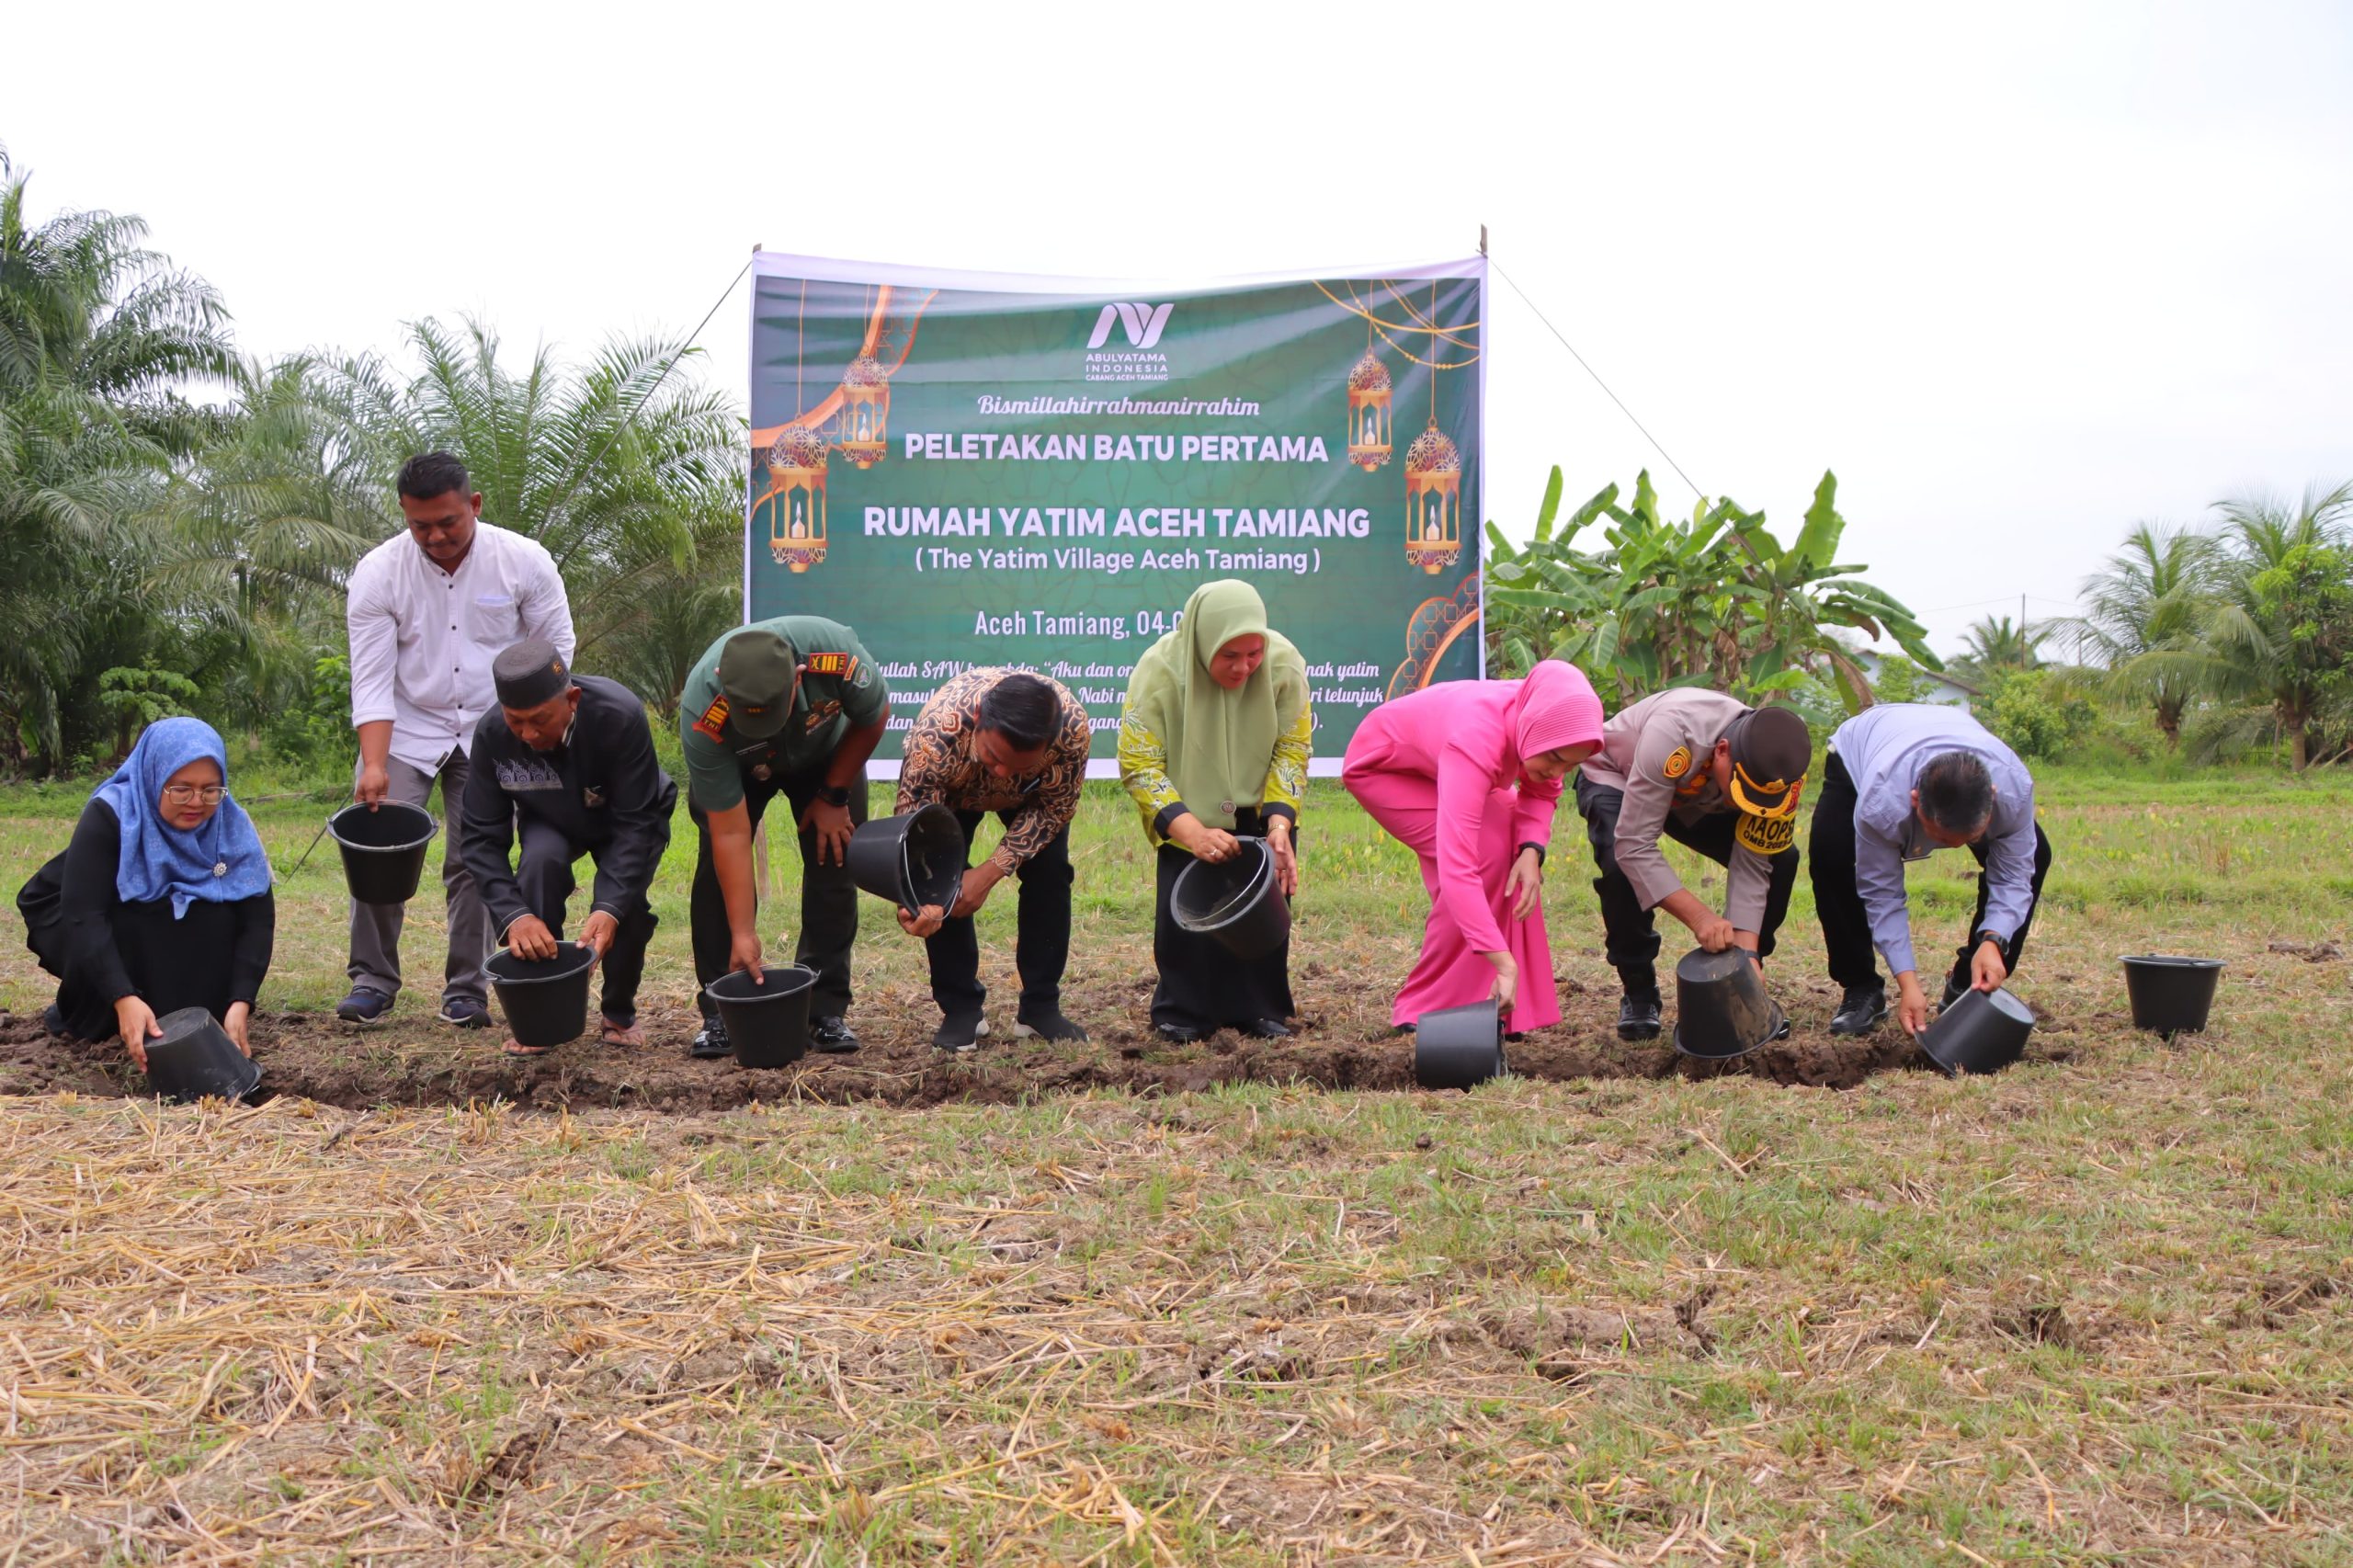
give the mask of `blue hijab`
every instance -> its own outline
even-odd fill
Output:
[[[171,898],[175,919],[182,918],[192,902],[237,902],[268,892],[272,880],[269,863],[251,820],[233,797],[224,793],[217,811],[200,826],[190,832],[171,827],[161,816],[161,794],[166,781],[180,767],[207,757],[220,767],[225,789],[227,771],[224,741],[208,722],[180,716],[148,725],[126,761],[93,795],[111,807],[121,827],[116,887],[119,897],[128,903]]]

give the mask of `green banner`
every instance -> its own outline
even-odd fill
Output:
[[[754,268],[745,593],[747,617],[818,613],[851,625],[892,684],[894,717],[879,757],[898,757],[900,735],[941,680],[974,665],[1026,666],[1063,681],[1090,710],[1098,773],[1108,772],[1129,671],[1202,581],[1236,576],[1255,585],[1311,668],[1319,760],[1339,757],[1365,709],[1390,695],[1479,673],[1484,260],[1194,285],[1100,283],[816,260],[761,253]]]

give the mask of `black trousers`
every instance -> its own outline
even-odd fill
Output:
[[[801,829],[798,834],[803,870],[801,896],[801,927],[796,939],[794,961],[814,971],[818,977],[811,994],[813,1017],[846,1015],[851,1002],[850,957],[858,927],[857,889],[845,863],[819,864],[813,830]],[[704,988],[728,972],[732,941],[724,901],[716,872],[707,814],[690,803],[690,816],[698,830],[698,858],[690,894],[690,936],[698,980]],[[825,781],[824,766],[799,776],[761,780],[744,776],[745,803],[752,827],[758,828],[771,801],[780,794],[786,798],[790,822],[797,823]],[[848,787],[851,823],[863,824],[868,818],[867,785],[863,768]],[[697,1003],[706,1019],[716,1017],[715,1006],[699,990]]]
[[[1171,903],[1176,878],[1196,862],[1189,851],[1165,842],[1156,851],[1154,952],[1158,979],[1149,1011],[1153,1023],[1211,1032],[1229,1026],[1248,1026],[1260,1020],[1287,1021],[1296,1011],[1288,975],[1289,937],[1274,951],[1256,960],[1240,960],[1213,937],[1187,931],[1174,918]],[[1247,807],[1237,812],[1236,834],[1263,837],[1266,825],[1256,810]]]
[[[1620,971],[1622,985],[1629,994],[1656,991],[1655,960],[1661,947],[1654,909],[1645,908],[1616,860],[1616,829],[1623,801],[1622,790],[1588,782],[1580,773],[1574,796],[1599,875],[1594,881],[1605,925],[1608,961]],[[1688,825],[1669,815],[1662,829],[1665,836],[1727,868],[1735,845],[1736,813],[1710,814]],[[1795,845],[1770,858],[1770,883],[1757,942],[1760,960],[1775,952],[1778,930],[1785,919],[1798,869],[1799,853]]]
[[[1022,987],[1016,1017],[1024,1018],[1056,1012],[1069,950],[1074,871],[1069,859],[1068,826],[1013,874],[1018,882],[1016,968]],[[933,996],[946,1017],[978,1013],[984,1006],[986,991],[979,979],[979,949],[973,918],[950,918],[926,942]],[[984,812],[958,812],[970,868],[972,841]],[[999,812],[1000,822],[1009,820],[1010,813]]]
[[[555,825],[518,812],[517,822],[518,849],[515,876],[532,914],[545,923],[560,940],[563,937],[566,903],[576,886],[572,865],[584,852],[600,862],[606,846],[576,846]],[[635,1022],[635,1001],[643,972],[647,949],[659,920],[642,898],[631,914],[620,919],[614,939],[599,966],[602,975],[600,1013],[606,1017],[625,1026]]]
[[[1868,915],[1856,880],[1856,843],[1854,817],[1858,798],[1853,780],[1835,752],[1826,758],[1823,789],[1813,815],[1809,851],[1813,887],[1832,979],[1847,990],[1881,986]],[[1982,841],[1967,846],[1981,869],[1975,907],[1948,978],[1964,986],[1970,983],[1970,966],[1987,908],[1991,886],[1981,871],[1988,860],[1987,846]],[[2003,949],[2005,965],[2016,972],[2052,857],[2052,846],[2038,823],[2030,898],[2026,915]]]

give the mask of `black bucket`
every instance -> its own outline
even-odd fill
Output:
[[[211,1014],[199,1006],[167,1013],[156,1021],[164,1034],[146,1042],[147,1076],[157,1093],[175,1103],[188,1104],[208,1096],[233,1101],[245,1097],[260,1084],[261,1068],[242,1052]]]
[[[1768,996],[1752,954],[1736,946],[1716,953],[1695,949],[1677,963],[1677,1013],[1672,1043],[1679,1053],[1700,1060],[1721,1061],[1741,1057],[1789,1032],[1789,1023],[1781,1008]]]
[[[2018,1061],[2037,1021],[2032,1010],[2004,988],[1986,993],[1972,989],[1939,1012],[1938,1018],[1917,1038],[1920,1048],[1947,1075],[1994,1074]]]
[[[556,958],[541,960],[528,960],[502,949],[486,961],[493,987],[515,1040],[521,1045],[537,1049],[557,1046],[577,1039],[585,1032],[590,975],[595,960],[595,951],[573,942],[558,942]]]
[[[2202,1032],[2205,1028],[2224,961],[2195,958],[2147,955],[2122,958],[2133,1026],[2169,1037],[2181,1032]]]
[[[1180,871],[1170,893],[1171,914],[1178,925],[1189,933],[1212,937],[1239,959],[1256,961],[1278,950],[1290,934],[1290,912],[1278,884],[1273,854],[1262,838],[1241,837],[1239,853],[1224,861],[1215,863],[1196,859]]]
[[[913,913],[927,906],[950,908],[960,891],[965,858],[964,836],[955,812],[936,802],[923,805],[913,812],[866,822],[854,829],[847,852],[847,867],[854,882],[862,890]]]
[[[1492,1000],[1421,1014],[1415,1023],[1415,1074],[1419,1085],[1431,1089],[1469,1088],[1508,1072],[1504,1047],[1502,1017],[1496,1003]]]
[[[356,801],[329,819],[328,831],[339,846],[350,896],[360,903],[403,904],[414,896],[420,882],[428,844],[439,828],[430,814],[419,807],[386,801],[373,811]]]
[[[748,971],[735,971],[709,984],[704,992],[716,1006],[732,1043],[734,1059],[741,1067],[755,1069],[784,1067],[801,1060],[809,1049],[808,1024],[815,971],[803,965],[764,967],[762,983],[756,986]]]

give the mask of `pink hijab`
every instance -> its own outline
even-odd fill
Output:
[[[1514,737],[1518,756],[1523,760],[1564,746],[1584,744],[1598,747],[1603,738],[1604,722],[1603,705],[1583,672],[1563,660],[1547,660],[1537,663],[1521,683],[1514,714]]]

